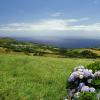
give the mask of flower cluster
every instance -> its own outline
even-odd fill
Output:
[[[73,72],[70,76],[68,80],[70,82],[77,80],[77,79],[90,78],[94,77],[94,73],[93,75],[92,70],[85,69],[85,67],[83,66],[78,66],[80,67],[75,67]]]
[[[83,83],[79,83],[78,90],[78,91],[91,92],[95,92],[95,88],[84,85],[86,84],[82,82]]]
[[[75,96],[79,97],[79,94],[82,92],[96,92],[96,90],[93,86],[92,88],[91,85],[92,80],[96,78],[96,77],[100,78],[100,71],[98,71],[93,74],[93,71],[89,69],[88,69],[81,65],[82,66],[75,67],[73,71],[68,79],[69,84],[72,84],[71,90],[69,94],[71,96],[69,97],[74,97]]]
[[[95,92],[95,88],[87,86],[83,86],[81,90],[81,91],[86,92]]]

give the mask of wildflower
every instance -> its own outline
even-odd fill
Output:
[[[84,76],[85,78],[92,77],[93,76],[92,71],[91,73],[88,69],[84,69],[83,72],[84,72]]]
[[[95,92],[95,88],[92,87],[90,88],[89,89],[90,92]]]
[[[68,100],[68,98],[65,98],[65,100]]]
[[[89,87],[87,86],[83,86],[81,90],[81,91],[88,92],[89,92]]]
[[[80,92],[76,92],[74,96],[75,98],[79,98],[79,96]]]
[[[82,69],[78,69],[78,71],[82,72],[84,70]]]
[[[83,83],[79,83],[78,90],[80,91],[81,90],[84,85],[85,87],[85,83],[81,82]]]
[[[82,79],[83,79],[84,76],[83,75],[79,75],[79,78]]]
[[[73,97],[75,92],[75,89],[72,89],[70,92],[70,97]]]
[[[90,68],[89,72],[92,73],[93,72]]]
[[[68,82],[71,82],[75,80],[74,76],[72,75],[71,75],[68,80]]]
[[[100,78],[100,71],[98,71],[93,74],[93,71],[89,69],[84,68],[84,66],[78,66],[80,67],[75,67],[74,70],[70,76],[68,80],[70,82],[74,82],[73,86],[74,85],[76,89],[77,90],[73,89],[71,90],[70,93],[70,97],[73,98],[77,98],[75,99],[79,98],[79,94],[81,91],[86,92],[95,92],[96,91],[95,88],[87,86],[85,86],[85,83],[88,85],[90,85],[92,81],[93,78],[96,77]],[[79,85],[77,88],[76,86],[79,84]],[[84,82],[82,82],[83,80]],[[82,83],[79,83],[80,82]]]

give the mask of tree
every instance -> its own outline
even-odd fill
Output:
[[[85,50],[80,53],[83,57],[92,58],[96,58],[97,56],[97,54],[89,50]]]

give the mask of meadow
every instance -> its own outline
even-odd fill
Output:
[[[79,65],[83,65],[85,66],[90,63],[94,62],[95,61],[91,59],[73,58],[57,58],[47,57],[33,56],[21,55],[1,54],[0,57],[0,100],[64,100],[64,99],[66,96],[66,87],[67,79],[71,72],[73,68]]]

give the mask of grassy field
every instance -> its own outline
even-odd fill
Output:
[[[81,64],[84,65],[86,65],[92,62],[93,62],[93,60],[87,59],[63,58],[59,58],[41,57],[30,56],[20,55],[5,55],[1,54],[0,57],[0,100],[64,100],[64,98],[66,95],[66,84],[67,78],[74,67]]]

